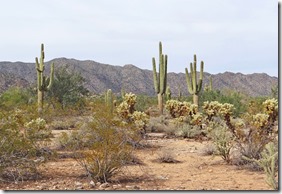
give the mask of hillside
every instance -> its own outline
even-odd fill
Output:
[[[141,69],[133,65],[116,66],[104,64],[89,60],[81,61],[73,59],[57,58],[46,63],[46,70],[49,71],[50,63],[55,62],[55,68],[68,64],[69,68],[79,71],[86,80],[86,87],[92,92],[97,93],[101,93],[110,88],[116,93],[120,92],[122,87],[128,92],[132,92],[138,94],[154,95],[153,80],[153,76],[152,71]],[[213,79],[213,88],[221,90],[226,89],[236,90],[252,96],[265,96],[271,94],[271,87],[278,84],[278,77],[272,77],[264,73],[255,73],[246,75],[239,73],[224,72],[226,73],[212,74],[204,73],[204,85],[208,84],[210,75]],[[36,76],[35,67],[35,63],[11,62],[0,62],[0,93],[11,86],[26,86],[35,82]],[[168,83],[174,96],[178,93],[178,87],[180,86],[182,93],[187,95],[187,87],[184,73],[168,73]]]

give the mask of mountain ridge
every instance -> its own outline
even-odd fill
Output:
[[[90,91],[96,93],[103,93],[106,89],[111,89],[116,93],[120,92],[121,88],[125,88],[125,91],[140,94],[154,95],[153,76],[152,70],[142,69],[131,64],[126,64],[122,66],[113,65],[101,63],[90,60],[77,60],[72,58],[70,59],[64,57],[56,58],[46,62],[46,73],[49,73],[50,63],[54,62],[56,67],[68,65],[68,67],[77,71],[85,78],[86,82],[85,87]],[[266,96],[271,94],[271,87],[278,84],[278,78],[274,76],[270,76],[265,73],[261,73],[245,74],[238,72],[235,73],[226,71],[225,73],[212,74],[205,72],[204,73],[203,87],[209,83],[209,77],[212,76],[213,82],[213,88],[221,90],[228,89],[235,90],[251,96]],[[35,63],[13,62],[4,61],[0,63],[0,92],[5,91],[8,87],[13,86],[25,86],[35,83],[36,76]],[[170,87],[173,95],[177,95],[179,86],[184,95],[188,95],[185,73],[180,73],[168,72],[168,84]],[[9,79],[10,76],[13,79]]]

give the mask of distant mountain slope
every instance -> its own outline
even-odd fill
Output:
[[[65,65],[67,65],[71,68],[81,73],[81,74],[86,80],[85,86],[92,92],[97,93],[101,93],[110,88],[116,93],[120,92],[122,86],[126,91],[138,94],[143,94],[154,95],[153,78],[152,70],[143,70],[133,65],[115,66],[104,64],[89,60],[81,61],[73,59],[57,58],[46,63],[46,70],[48,73],[51,61],[55,63],[55,68]],[[230,89],[239,91],[252,96],[265,96],[271,94],[271,87],[278,84],[278,78],[269,76],[270,75],[257,73],[246,75],[239,73],[224,72],[226,73],[221,73],[212,75],[208,73],[204,73],[204,85],[208,84],[210,75],[213,79],[213,88],[221,90],[224,89]],[[18,85],[26,86],[29,84],[35,83],[36,76],[35,65],[34,63],[13,62],[0,62],[0,91],[5,91],[9,86]],[[180,87],[182,92],[186,95],[188,95],[185,74],[183,73],[168,73],[168,85],[170,86],[172,93],[176,95],[178,92],[178,87]]]

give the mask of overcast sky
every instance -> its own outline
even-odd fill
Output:
[[[0,61],[13,61],[34,62],[34,58],[40,54],[40,44],[45,43],[46,61],[56,58],[63,57],[81,60],[92,60],[102,63],[122,66],[126,64],[132,64],[143,69],[152,69],[152,57],[158,57],[158,42],[162,41],[164,53],[168,55],[168,72],[183,72],[193,59],[193,54],[197,54],[198,59],[205,62],[204,71],[213,74],[229,71],[234,73],[239,72],[246,74],[264,72],[272,76],[278,76],[278,1],[272,0],[23,0],[8,0],[1,2],[0,11]]]

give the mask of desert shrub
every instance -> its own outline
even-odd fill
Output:
[[[216,154],[220,155],[225,162],[229,163],[231,162],[231,150],[234,146],[234,137],[227,127],[225,126],[219,126],[213,130],[211,135],[212,141],[214,144],[216,148]]]
[[[264,113],[258,113],[252,116],[252,120],[247,122],[246,124],[248,128],[245,132],[241,129],[236,129],[235,135],[237,138],[238,145],[241,152],[243,156],[249,158],[254,159],[258,159],[261,157],[261,153],[264,149],[266,145],[270,142],[274,141],[276,136],[275,131],[273,131],[274,127],[274,123],[278,120],[278,101],[275,99],[269,99],[262,103]]]
[[[165,116],[161,115],[162,116],[154,117],[150,117],[149,122],[147,128],[148,131],[153,132],[164,132],[168,127],[169,123]]]
[[[54,121],[50,124],[50,128],[52,128],[54,130],[66,130],[72,128],[74,128],[74,123],[67,122],[65,121],[56,120]]]
[[[20,106],[27,105],[29,102],[31,98],[31,95],[28,89],[26,89],[15,87],[11,87],[13,88],[10,88],[1,94],[0,99],[0,107],[3,109],[8,110],[12,110],[15,108],[19,108]]]
[[[178,163],[179,161],[175,159],[175,155],[172,150],[162,149],[161,150],[157,155],[158,155],[158,156],[156,160],[157,162],[164,163]]]
[[[183,125],[178,125],[178,127],[175,133],[177,135],[175,136],[186,138],[194,138],[200,135],[201,133],[202,135],[202,131],[198,126],[194,126],[189,124],[181,124]]]
[[[0,112],[0,143],[1,141],[0,148],[0,176],[2,181],[15,181],[24,180],[32,177],[37,175],[37,165],[33,160],[36,154],[36,149],[28,138],[25,138],[23,130],[21,130],[22,125],[18,122],[17,117],[10,112],[8,113]]]
[[[278,149],[277,145],[274,144],[276,143],[271,142],[267,144],[261,154],[261,158],[259,159],[250,159],[246,157],[244,157],[244,159],[255,163],[259,165],[264,171],[266,175],[266,181],[269,186],[276,190],[278,189],[278,182],[276,178],[278,174]]]
[[[216,153],[216,148],[214,144],[212,143],[210,143],[206,145],[202,150],[202,154],[205,155],[215,155]]]
[[[92,143],[86,148],[81,151],[76,151],[76,158],[79,164],[85,169],[86,173],[96,181],[107,182],[113,175],[117,174],[130,158],[133,148],[129,142],[132,141],[136,142],[140,137],[137,133],[138,129],[131,128],[128,124],[117,119],[106,111],[98,111],[93,116],[93,121],[90,122],[87,127],[88,133],[84,134],[84,138],[88,138],[92,140]]]

